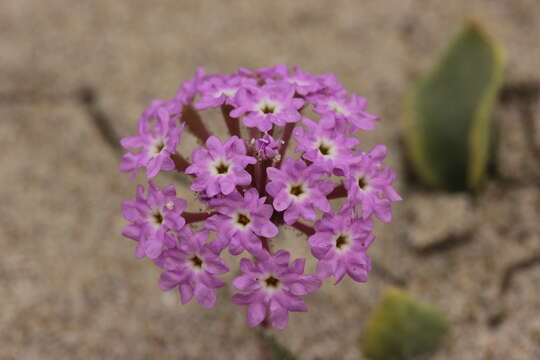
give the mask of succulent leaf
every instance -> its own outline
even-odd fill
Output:
[[[501,48],[475,23],[469,23],[455,38],[432,70],[420,81],[407,98],[405,105],[405,139],[414,170],[422,181],[429,185],[450,191],[476,190],[484,181],[493,139],[491,117],[494,102],[501,83],[504,63]]]
[[[446,317],[438,311],[417,301],[398,289],[389,289],[381,302],[372,313],[362,337],[361,349],[366,358],[373,360],[406,360],[417,359],[434,352],[440,345],[448,331],[449,327]]]

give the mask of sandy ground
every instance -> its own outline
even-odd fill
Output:
[[[119,156],[102,137],[86,108],[74,96],[83,85],[96,90],[99,106],[109,115],[117,132],[124,136],[134,133],[135,119],[153,97],[171,97],[180,82],[189,78],[198,65],[210,71],[231,71],[240,66],[255,68],[279,63],[298,64],[315,73],[334,72],[350,90],[370,98],[370,109],[384,118],[378,130],[366,137],[365,143],[387,143],[391,151],[389,163],[400,172],[400,189],[407,200],[397,206],[394,223],[379,229],[379,238],[370,251],[377,263],[369,283],[362,286],[347,280],[336,287],[330,283],[308,298],[309,314],[292,314],[289,327],[275,335],[295,352],[299,359],[362,359],[357,345],[367,316],[387,286],[400,285],[419,298],[442,309],[452,321],[452,334],[434,359],[528,360],[540,358],[540,301],[536,287],[540,280],[540,226],[539,153],[540,133],[539,101],[527,101],[510,87],[540,82],[540,5],[537,0],[371,1],[88,1],[43,1],[5,0],[0,3],[0,200],[0,359],[258,359],[255,336],[245,323],[245,312],[229,303],[231,290],[222,290],[220,303],[210,311],[193,304],[181,307],[175,293],[162,293],[157,286],[158,271],[149,262],[134,259],[134,244],[118,235],[125,224],[118,209],[122,200],[132,197],[135,185],[118,172]],[[428,194],[405,182],[400,135],[400,108],[404,94],[417,74],[424,70],[448,39],[470,17],[483,22],[507,50],[508,64],[506,82],[510,98],[498,105],[495,114],[501,125],[499,179],[491,181],[484,192],[477,197]],[[283,237],[295,251],[306,250],[297,233],[291,232]]]

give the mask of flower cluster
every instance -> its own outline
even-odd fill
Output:
[[[366,282],[371,266],[367,251],[374,238],[373,219],[391,222],[391,204],[402,199],[394,189],[395,173],[382,164],[387,151],[384,145],[362,150],[355,134],[373,129],[378,118],[366,111],[367,99],[346,91],[333,74],[312,75],[297,67],[278,66],[254,70],[242,69],[233,74],[206,74],[199,68],[194,78],[181,85],[177,94],[170,100],[154,100],[138,121],[138,135],[122,139],[121,144],[127,151],[119,169],[136,177],[138,169],[144,169],[147,179],[155,178],[161,172],[176,171],[192,181],[190,189],[195,193],[199,204],[190,204],[177,196],[174,184],[162,188],[148,180],[146,193],[143,185],[137,185],[135,200],[124,201],[122,208],[124,217],[130,224],[124,228],[123,235],[137,241],[136,256],[151,258],[163,271],[159,283],[162,290],[178,289],[182,304],[194,299],[206,308],[216,304],[216,290],[226,284],[219,276],[228,272],[230,267],[222,258],[223,252],[246,256],[239,260],[240,275],[231,282],[238,291],[232,298],[234,305],[247,306],[248,326],[266,324],[281,330],[287,325],[289,311],[306,312],[307,308],[302,297],[317,290],[325,279],[331,277],[338,283],[347,275],[355,281]],[[290,226],[304,233],[317,263],[314,274],[305,274],[305,258],[291,260],[289,251],[273,248],[281,226]],[[228,137],[212,135],[201,118],[200,111],[219,107],[228,130]],[[202,144],[189,155],[179,152],[185,130],[196,137]]]

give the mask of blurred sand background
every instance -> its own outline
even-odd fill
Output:
[[[540,103],[534,93],[540,82],[540,4],[537,0],[371,1],[151,1],[5,0],[0,3],[0,269],[0,359],[258,359],[256,338],[245,322],[245,311],[230,304],[231,290],[220,290],[220,303],[210,311],[194,303],[181,307],[176,293],[162,293],[157,286],[158,270],[148,261],[134,259],[134,243],[121,237],[120,201],[133,197],[135,184],[118,171],[119,155],[99,132],[92,115],[76,96],[82,86],[94,90],[98,106],[112,119],[112,127],[122,136],[134,134],[136,119],[152,98],[171,98],[180,83],[190,77],[198,65],[210,72],[230,72],[241,66],[255,68],[279,63],[298,64],[313,73],[335,72],[348,89],[370,99],[370,111],[384,118],[375,132],[362,138],[367,144],[382,142],[390,146],[389,164],[400,172],[400,189],[406,200],[396,206],[394,223],[379,229],[377,241],[371,247],[376,266],[367,285],[346,280],[336,287],[328,281],[321,290],[307,298],[308,314],[292,314],[288,328],[274,334],[302,359],[362,359],[357,345],[369,313],[387,286],[402,286],[415,296],[442,309],[452,321],[452,335],[433,359],[527,360],[540,358],[540,297],[537,289],[540,281],[540,151]],[[429,194],[405,182],[400,117],[402,98],[411,84],[469,17],[477,19],[505,46],[508,60],[504,94],[494,114],[501,127],[497,176],[479,196]],[[303,247],[301,238],[292,231],[285,237],[298,248]]]

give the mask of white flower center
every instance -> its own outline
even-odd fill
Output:
[[[369,185],[367,179],[364,175],[363,176],[362,174],[357,177],[357,184],[360,190],[365,192],[369,190]]]
[[[336,251],[342,253],[340,252],[345,252],[349,249],[352,244],[351,239],[351,234],[350,234],[346,232],[342,232],[335,236],[333,240],[335,248]]]
[[[269,292],[273,292],[279,290],[281,287],[281,280],[277,277],[272,274],[269,274],[264,277],[260,281],[262,286],[265,290]]]
[[[345,116],[349,116],[350,114],[350,112],[343,104],[333,100],[328,102],[328,107],[329,105],[330,109],[337,113]]]
[[[156,227],[161,227],[164,221],[164,217],[161,211],[159,210],[155,210],[151,212],[150,217],[150,222]]]
[[[238,90],[237,88],[224,88],[215,92],[213,96],[216,98],[221,97],[219,96],[224,95],[230,98],[234,97],[236,94]]]
[[[221,176],[228,175],[230,172],[232,167],[232,163],[222,158],[216,160],[210,164],[210,170],[211,174],[217,176]]]
[[[249,227],[252,221],[251,217],[247,213],[243,212],[235,212],[232,217],[232,221],[234,226],[243,230]]]
[[[203,270],[203,267],[204,263],[200,256],[197,254],[192,254],[188,259],[187,263],[190,268],[195,272],[199,272]]]
[[[304,183],[292,183],[288,184],[287,192],[296,200],[301,200],[307,197],[309,193],[308,189],[307,188]]]
[[[290,83],[292,83],[298,86],[307,86],[311,84],[311,83],[305,80],[303,80],[296,78],[289,78],[288,81]]]
[[[334,142],[327,139],[320,138],[315,142],[315,146],[318,150],[320,155],[324,157],[331,158],[335,157],[337,155],[336,146]]]
[[[261,115],[271,114],[275,114],[279,112],[281,108],[281,104],[278,102],[274,101],[270,99],[263,99],[255,106],[259,111]]]
[[[150,148],[150,154],[154,156],[159,155],[165,148],[165,141],[163,138],[159,138],[155,140],[153,144]]]

